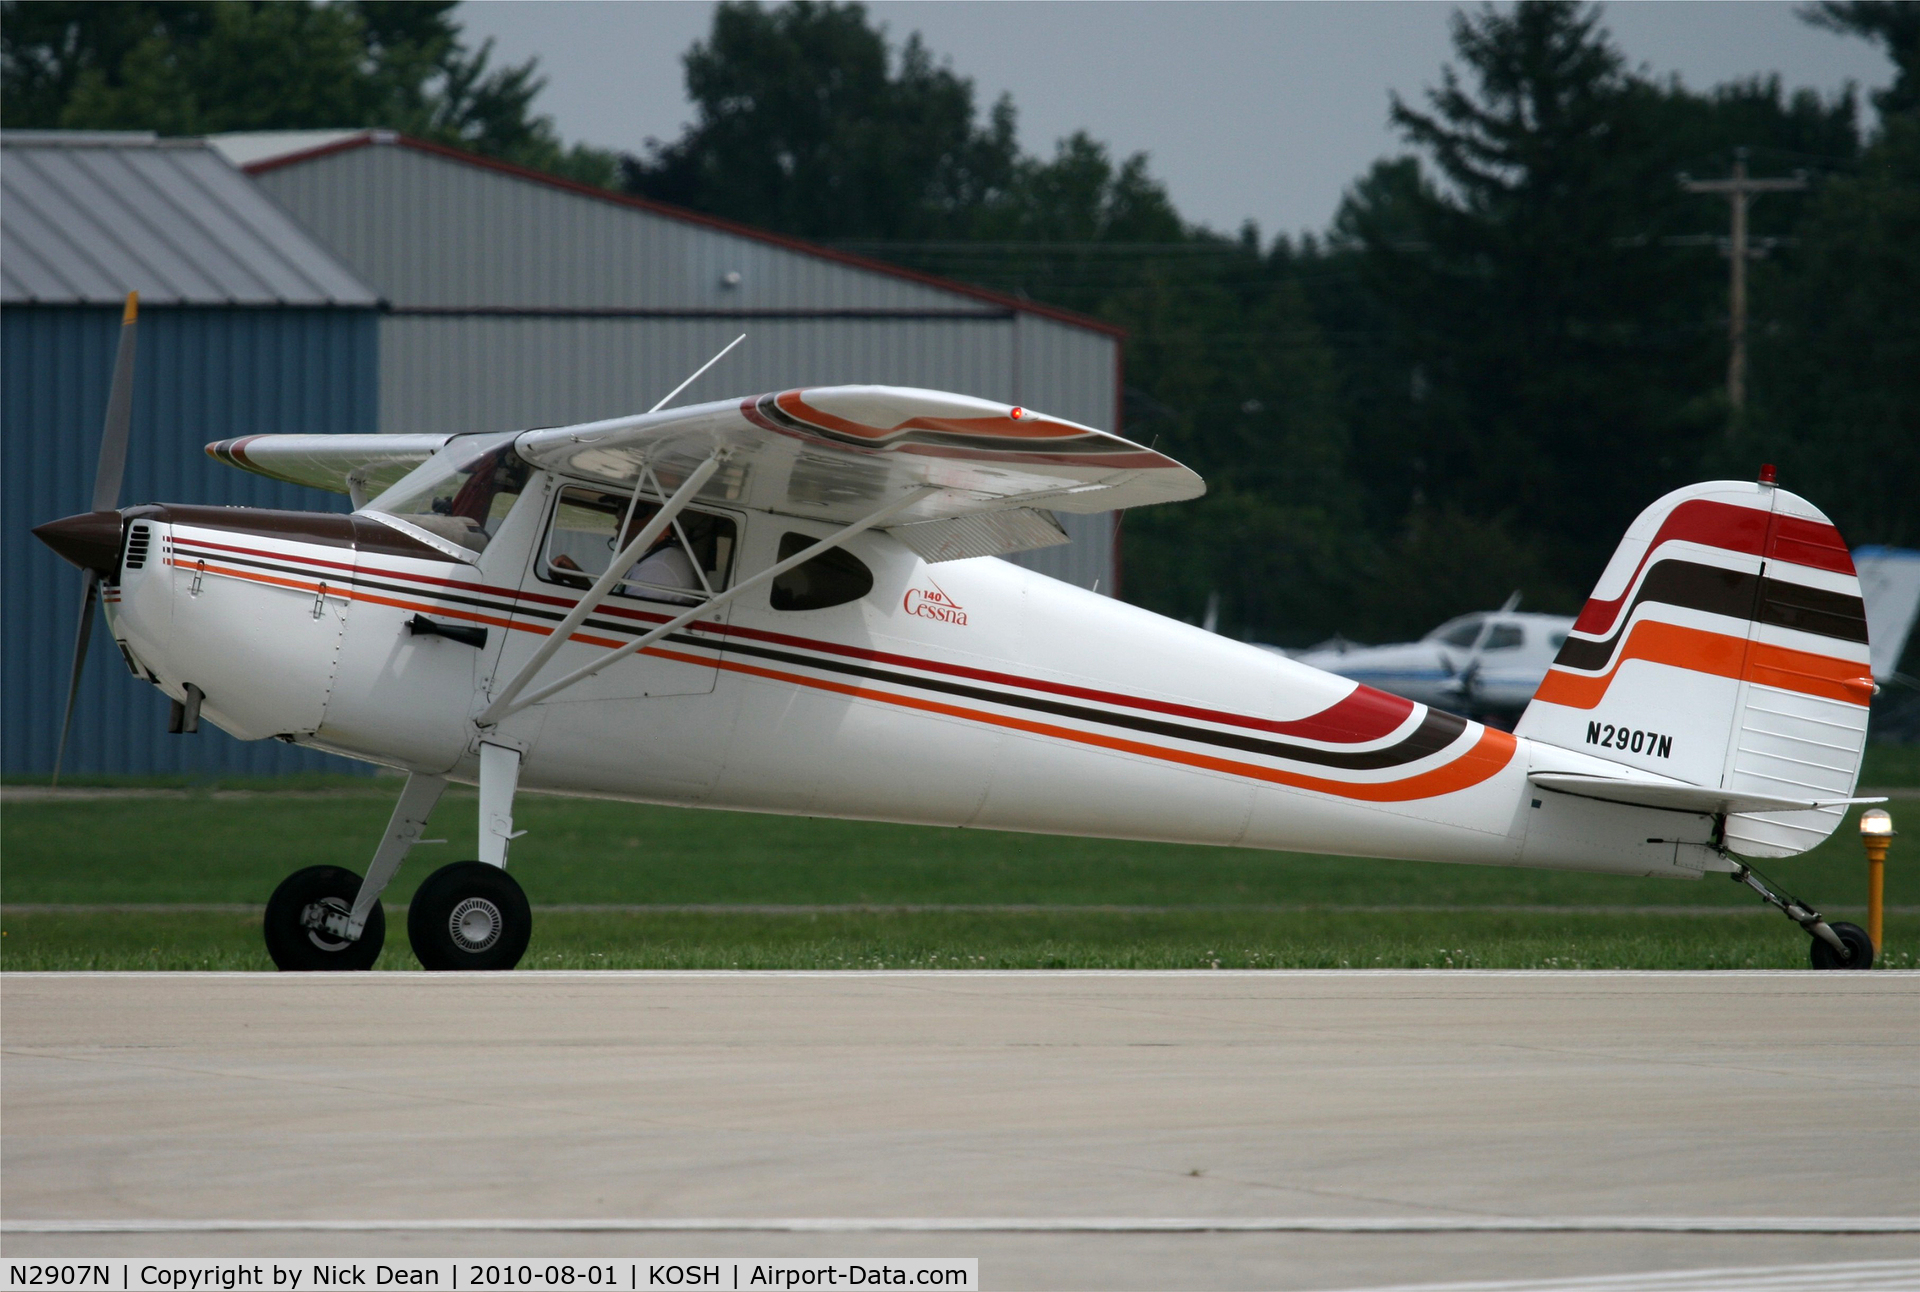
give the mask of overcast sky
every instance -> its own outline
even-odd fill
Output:
[[[1346,186],[1376,158],[1399,150],[1387,122],[1389,92],[1417,101],[1449,58],[1449,4],[1350,0],[1278,3],[985,2],[981,0],[883,0],[868,7],[897,43],[918,29],[933,52],[975,82],[982,109],[1005,90],[1014,96],[1024,149],[1049,154],[1056,139],[1083,128],[1122,155],[1144,150],[1184,217],[1230,231],[1253,217],[1267,234],[1325,228]],[[684,93],[680,55],[708,31],[713,5],[696,1],[469,0],[458,12],[471,39],[495,38],[499,55],[515,62],[537,54],[549,86],[538,102],[567,140],[638,152],[649,136],[672,140],[693,114]],[[1606,5],[1604,20],[1631,62],[1699,88],[1756,73],[1779,73],[1786,84],[1836,92],[1850,80],[1869,90],[1891,81],[1892,66],[1871,44],[1807,26],[1789,4],[1757,0],[1640,0]]]

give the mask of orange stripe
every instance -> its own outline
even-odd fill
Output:
[[[1757,641],[1752,646],[1746,679],[1759,684],[1818,696],[1865,707],[1871,699],[1874,683],[1865,673],[1870,666],[1862,663],[1792,649]]]
[[[1295,773],[1198,753],[1150,745],[1141,742],[829,680],[811,678],[729,660],[716,662],[721,669],[922,711],[1145,757],[1363,801],[1395,802],[1434,797],[1478,785],[1500,771],[1511,759],[1517,743],[1511,734],[1486,727],[1471,750],[1443,767],[1397,781],[1378,783],[1351,783]],[[695,663],[710,661],[663,651],[665,656]]]
[[[1857,683],[1862,664],[1655,620],[1641,620],[1630,631],[1611,668],[1602,675],[1583,675],[1550,668],[1536,693],[1535,699],[1577,709],[1594,709],[1605,696],[1621,666],[1631,658],[1700,673],[1745,680],[1782,689],[1864,705],[1870,689],[1863,695]]]
[[[926,712],[973,721],[1031,734],[1360,801],[1399,802],[1436,797],[1478,785],[1504,769],[1516,751],[1515,737],[1488,726],[1468,752],[1444,766],[1401,780],[1376,783],[1349,783],[1030,720],[867,687],[799,675],[735,661],[708,658],[654,646],[638,653]],[[487,623],[510,629],[551,635],[547,627],[444,608],[425,606],[366,593],[328,588],[329,595]],[[206,570],[246,580],[316,592],[320,585],[210,566]],[[611,647],[624,643],[577,633],[570,640]]]

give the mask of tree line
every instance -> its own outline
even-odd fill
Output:
[[[1014,102],[978,103],[973,83],[911,36],[896,45],[858,3],[724,4],[683,61],[694,116],[679,136],[625,156],[562,143],[533,105],[541,83],[534,63],[498,68],[464,43],[448,3],[6,5],[4,123],[176,132],[377,124],[1084,312],[1127,328],[1124,433],[1190,463],[1210,481],[1204,500],[1128,514],[1122,526],[1126,599],[1193,620],[1217,596],[1221,631],[1277,643],[1400,638],[1520,589],[1530,609],[1575,608],[1634,513],[1666,489],[1715,474],[1749,479],[1763,460],[1834,517],[1852,543],[1920,544],[1920,5],[1911,0],[1827,0],[1801,16],[1879,45],[1896,65],[1869,123],[1854,90],[1824,96],[1761,74],[1699,91],[1631,67],[1592,5],[1539,0],[1454,14],[1451,59],[1424,97],[1387,104],[1405,149],[1355,178],[1329,230],[1297,239],[1188,223],[1142,154],[1121,158],[1084,132],[1037,156],[1020,148]],[[1749,397],[1740,409],[1727,401],[1727,202],[1683,190],[1678,175],[1724,176],[1739,155],[1756,175],[1804,175],[1807,188],[1753,203]]]

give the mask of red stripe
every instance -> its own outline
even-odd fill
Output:
[[[1620,595],[1610,600],[1589,599],[1576,621],[1573,631],[1602,637],[1611,631],[1622,606],[1634,590],[1645,567],[1664,541],[1686,541],[1736,552],[1759,555],[1765,543],[1770,513],[1760,509],[1701,499],[1684,501],[1667,514]]]
[[[1829,524],[1776,513],[1767,546],[1767,556],[1772,559],[1848,575],[1856,573],[1850,554],[1836,528]]]
[[[1845,574],[1855,573],[1851,558],[1836,528],[1832,524],[1769,512],[1756,508],[1702,499],[1684,501],[1668,513],[1619,597],[1608,600],[1589,599],[1576,621],[1573,631],[1603,637],[1613,630],[1621,608],[1634,590],[1649,561],[1665,541],[1683,541]]]

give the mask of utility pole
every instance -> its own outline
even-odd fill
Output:
[[[1748,238],[1748,205],[1754,195],[1771,192],[1801,191],[1808,187],[1804,173],[1788,178],[1760,179],[1748,177],[1746,148],[1737,149],[1731,178],[1718,180],[1695,180],[1684,174],[1679,177],[1682,189],[1694,193],[1719,193],[1728,196],[1731,212],[1730,264],[1731,268],[1728,378],[1727,386],[1730,411],[1728,434],[1730,440],[1746,403],[1746,321],[1747,307],[1746,268],[1749,257]]]

